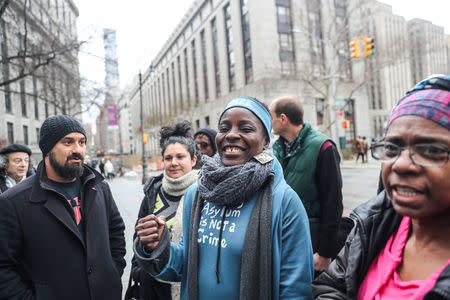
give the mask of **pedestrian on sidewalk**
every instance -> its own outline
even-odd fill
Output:
[[[204,156],[204,164],[199,176],[198,184],[192,186],[186,191],[183,212],[183,243],[170,243],[170,235],[163,219],[152,216],[140,219],[136,228],[138,237],[135,241],[134,251],[140,265],[152,275],[162,280],[181,281],[181,299],[199,300],[212,299],[256,299],[260,300],[297,299],[312,299],[311,284],[314,269],[312,250],[306,212],[298,196],[285,182],[278,159],[265,152],[269,145],[272,122],[267,106],[253,98],[241,97],[230,101],[220,117],[216,139],[218,153],[213,157]]]
[[[345,247],[329,268],[314,281],[313,288],[315,299],[446,299],[450,299],[450,173],[450,75],[433,77],[420,82],[400,100],[391,112],[385,136],[382,142],[371,144],[372,157],[382,162],[382,176],[385,189],[373,199],[357,207],[351,214],[357,223],[347,240]]]
[[[100,172],[102,176],[106,177],[105,168],[104,158],[101,158],[101,160],[99,166]]]
[[[110,159],[107,159],[107,160],[104,166],[104,171],[106,175],[106,179],[109,180],[110,180],[114,179],[115,175],[114,169],[114,165],[112,163]]]
[[[138,216],[139,220],[149,215],[164,218],[168,229],[171,233],[173,242],[179,242],[181,238],[184,195],[188,187],[197,181],[199,170],[193,170],[197,160],[197,156],[196,145],[190,133],[191,128],[189,122],[185,121],[176,124],[175,126],[165,126],[160,129],[160,146],[164,164],[163,173],[157,176],[149,178],[144,187],[144,196]],[[131,275],[135,281],[139,283],[139,300],[148,300],[157,299],[162,300],[179,299],[180,291],[180,285],[177,283],[172,283],[162,282],[152,277],[138,264],[135,255],[132,260],[132,266]],[[137,237],[135,233],[134,238]]]
[[[362,138],[362,146],[364,150],[363,163],[368,163],[368,141],[367,143],[366,138],[364,135]]]
[[[287,183],[293,188],[302,201],[308,215],[314,256],[314,263],[316,274],[326,269],[341,247],[338,245],[337,234],[343,210],[342,197],[342,182],[340,170],[340,157],[335,144],[329,137],[318,131],[313,129],[309,123],[305,123],[303,119],[303,106],[299,98],[291,96],[283,96],[273,101],[270,106],[273,123],[273,132],[281,137],[273,145],[274,154],[280,162],[283,168],[283,173]]]
[[[125,265],[124,257],[125,253],[124,224],[111,194],[110,188],[101,175],[89,166],[83,163],[86,150],[86,132],[79,122],[67,115],[55,115],[46,119],[41,126],[39,144],[43,157],[37,168],[36,174],[26,179],[0,195],[0,299],[13,299],[78,300],[82,299],[99,300],[103,299],[118,300],[122,299],[122,287],[121,278]]]
[[[363,164],[364,162],[365,144],[361,136],[357,136],[359,137],[354,141],[357,155],[356,160],[355,162],[357,163],[359,159],[360,156]]]

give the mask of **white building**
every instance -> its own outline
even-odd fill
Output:
[[[240,96],[253,96],[268,104],[275,98],[284,94],[296,94],[304,103],[305,121],[335,138],[345,136],[348,143],[358,135],[370,137],[382,135],[386,119],[393,105],[412,85],[411,59],[408,52],[409,42],[408,25],[404,18],[393,15],[391,7],[373,0],[323,0],[319,1],[297,0],[198,0],[190,8],[153,61],[152,65],[143,70],[141,90],[137,79],[133,82],[130,97],[133,118],[132,129],[137,138],[134,143],[140,153],[139,91],[143,92],[144,132],[149,134],[150,140],[146,148],[146,155],[158,154],[158,131],[161,126],[184,119],[190,120],[195,128],[208,127],[217,128],[218,117],[225,106],[232,98]],[[374,37],[376,47],[374,56],[350,60],[348,43],[356,36]],[[350,120],[350,128],[340,128],[343,120]]]
[[[78,9],[71,0],[41,1],[32,1],[19,0],[10,1],[5,11],[1,17],[0,26],[1,56],[0,103],[0,144],[19,143],[28,145],[35,153],[39,153],[38,147],[39,131],[42,122],[50,115],[62,113],[69,114],[81,120],[81,105],[79,91],[79,81],[76,20],[78,16]]]

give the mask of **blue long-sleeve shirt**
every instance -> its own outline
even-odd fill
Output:
[[[278,161],[274,158],[272,173],[274,177],[272,209],[272,227],[271,231],[272,251],[272,299],[312,299],[311,282],[313,278],[314,268],[313,257],[308,220],[305,210],[298,196],[286,183],[283,177],[281,166]],[[246,231],[251,212],[258,195],[256,194],[239,208],[229,212],[225,218],[226,225],[223,231],[220,269],[221,283],[217,284],[215,272],[217,253],[217,248],[222,208],[205,201],[199,226],[199,300],[210,299],[239,299],[240,270],[241,264],[240,259]],[[181,281],[181,300],[187,300],[187,273],[188,243],[171,243],[168,263],[157,277],[164,280],[173,281]],[[189,188],[185,195],[183,211],[183,235],[185,241],[189,240],[189,227],[192,204],[197,188],[196,184]]]

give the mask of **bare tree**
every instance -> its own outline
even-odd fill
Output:
[[[7,94],[18,94],[30,96],[45,102],[46,109],[50,110],[52,114],[57,111],[65,114],[78,115],[88,110],[93,106],[100,106],[105,88],[96,83],[80,77],[78,69],[78,50],[88,41],[78,41],[76,36],[71,37],[63,34],[49,34],[45,31],[44,24],[32,12],[33,8],[31,0],[20,0],[15,1],[1,0],[0,5],[0,33],[1,47],[0,70],[3,74],[0,80],[0,90]],[[32,89],[19,88],[24,84],[32,85]],[[54,28],[54,32],[58,32],[64,29]]]

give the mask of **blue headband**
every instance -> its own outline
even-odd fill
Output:
[[[219,122],[225,112],[229,109],[235,107],[242,107],[247,109],[257,116],[264,126],[266,130],[267,135],[270,141],[270,135],[272,128],[272,119],[270,114],[265,107],[258,102],[251,98],[247,97],[240,97],[234,99],[230,101],[222,113],[219,119]]]

